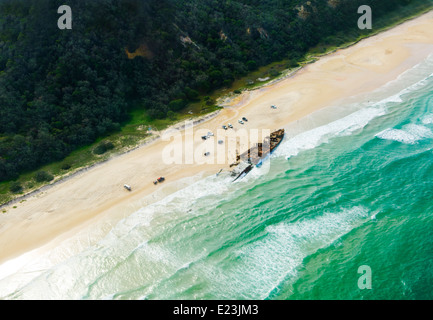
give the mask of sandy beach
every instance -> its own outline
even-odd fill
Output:
[[[193,144],[186,142],[191,136],[191,131],[186,129],[175,132],[180,139],[160,139],[94,167],[31,197],[22,202],[6,207],[7,213],[0,213],[0,264],[44,245],[51,246],[103,220],[116,221],[131,214],[151,201],[155,201],[180,187],[176,182],[183,178],[194,177],[198,178],[216,174],[222,169],[226,172],[230,170],[230,160],[218,163],[215,151],[205,158],[202,153],[212,148],[211,141],[203,141],[200,136],[209,132],[229,134],[230,130],[224,131],[220,126],[232,123],[235,130],[244,129],[275,130],[293,122],[342,99],[372,91],[395,79],[405,71],[418,64],[433,52],[433,11],[346,48],[325,56],[298,71],[295,75],[268,86],[244,94],[227,105],[217,116],[194,126]],[[170,150],[184,150],[182,163],[174,164],[166,160]],[[154,185],[152,181],[163,175],[167,180],[162,184]],[[245,116],[249,120],[242,126],[237,120]],[[133,191],[128,192],[123,187],[124,183],[130,185]],[[195,158],[187,152],[196,152]],[[277,109],[271,109],[270,105],[277,105]]]

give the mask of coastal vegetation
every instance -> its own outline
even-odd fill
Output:
[[[256,78],[271,79],[277,77],[285,70],[297,67],[332,49],[358,40],[382,28],[399,22],[404,18],[432,8],[432,1],[418,0],[293,0],[289,1],[269,0],[145,0],[102,0],[90,1],[68,0],[73,13],[73,30],[58,30],[57,25],[57,9],[65,1],[49,0],[7,0],[0,2],[0,203],[10,199],[10,193],[17,194],[54,180],[57,175],[107,158],[110,151],[133,145],[149,135],[149,131],[160,129],[193,114],[198,115],[216,110],[216,98],[228,90],[238,94],[244,89],[260,85]],[[373,10],[373,30],[359,30],[357,7],[368,4]]]

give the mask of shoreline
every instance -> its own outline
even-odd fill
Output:
[[[169,181],[162,187],[170,189],[172,185],[184,178],[200,175],[207,176],[216,173],[222,168],[229,169],[229,164],[193,164],[168,165],[161,162],[162,151],[171,143],[162,139],[161,135],[152,140],[121,154],[116,155],[107,160],[82,169],[33,193],[24,196],[26,201],[14,209],[9,209],[6,214],[0,214],[0,245],[2,249],[0,256],[0,264],[55,241],[66,238],[98,221],[109,218],[116,219],[131,214],[143,205],[142,199],[162,189],[151,183],[154,178],[163,175]],[[307,64],[289,76],[272,83],[268,83],[249,91],[247,99],[237,106],[234,101],[222,110],[204,116],[199,119],[195,129],[214,131],[226,123],[232,122],[238,130],[237,119],[246,116],[250,121],[242,128],[273,129],[284,126],[326,107],[339,100],[371,91],[395,79],[401,74],[426,58],[427,54],[433,52],[433,17],[433,10],[377,34],[372,35],[344,48],[322,56],[315,62]],[[122,186],[127,182],[133,186],[132,193],[125,193]],[[165,130],[180,130],[184,139],[185,131],[182,125],[178,127],[170,127]],[[271,113],[268,108],[272,103],[278,106],[277,112]],[[194,140],[194,145],[199,146],[203,143],[200,138]],[[24,199],[20,197],[11,201],[19,202]],[[11,203],[0,206],[8,207]]]
[[[127,150],[121,150],[111,155],[106,159],[97,162],[77,169],[59,178],[55,181],[51,183],[42,186],[25,194],[19,196],[0,205],[0,210],[4,208],[9,207],[15,204],[19,203],[48,190],[57,185],[65,182],[74,177],[84,173],[94,168],[104,164],[118,157],[120,157],[136,150],[146,146],[160,139],[162,134],[153,135],[146,139],[141,143]],[[196,125],[213,118],[219,114],[220,110],[217,110],[205,115],[196,118],[192,120],[194,126]],[[183,130],[184,125],[179,125],[179,123],[176,123],[171,126],[161,131],[164,132],[170,130]]]

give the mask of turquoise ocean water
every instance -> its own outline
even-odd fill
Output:
[[[146,206],[119,222],[106,234],[100,237],[89,234],[65,243],[44,256],[28,261],[6,275],[0,273],[0,298],[9,299],[301,299],[432,299],[433,275],[433,56],[424,61],[395,80],[374,92],[343,101],[286,127],[286,138],[264,167],[254,169],[248,176],[236,183],[230,183],[231,177],[222,175],[204,178],[153,204]],[[365,265],[372,269],[371,289],[360,290],[358,268]]]

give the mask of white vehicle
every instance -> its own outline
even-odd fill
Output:
[[[229,128],[233,128],[232,124],[230,122],[228,125]]]
[[[210,136],[214,136],[215,135],[211,132],[208,132],[207,136],[210,137]]]
[[[245,123],[241,120],[239,120],[237,121],[241,124],[243,124]]]
[[[131,191],[132,189],[129,185],[125,184],[124,187],[126,190]]]

